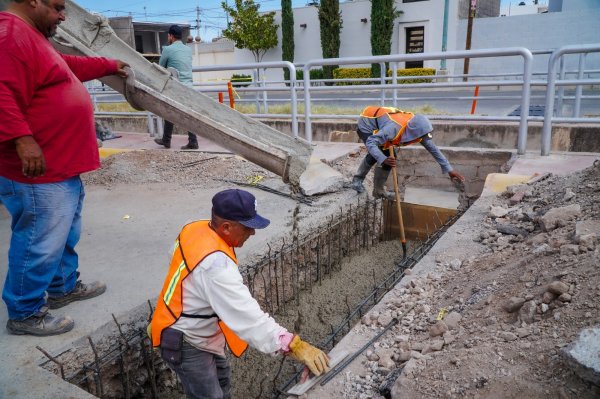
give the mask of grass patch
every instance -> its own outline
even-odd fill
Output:
[[[323,105],[312,105],[311,110],[312,114],[329,115],[359,115],[364,108],[364,106],[351,107],[346,107]],[[441,111],[429,105],[424,105],[422,106],[403,108],[400,109],[408,112],[412,112],[416,114],[437,115],[449,114],[447,112]],[[270,105],[268,109],[269,114],[291,114],[291,105],[287,104],[282,105]],[[244,114],[251,114],[256,113],[256,108],[255,104],[244,103],[242,104],[236,104],[235,109]],[[298,104],[298,114],[304,114],[305,109],[303,104]]]
[[[313,105],[311,109],[312,114],[323,115],[359,115],[364,106],[348,107],[325,105]],[[114,103],[98,103],[97,106],[98,111],[107,112],[139,112],[125,102],[116,102]],[[443,115],[448,113],[439,110],[429,105],[405,108],[400,108],[405,111],[428,115]],[[279,104],[277,105],[270,105],[268,109],[269,114],[291,114],[291,104]],[[236,110],[245,114],[252,114],[256,113],[256,105],[252,103],[238,103],[235,107]],[[298,104],[298,114],[304,114],[304,104]]]
[[[114,103],[97,103],[97,110],[103,112],[140,112],[132,107],[126,102],[116,102]]]

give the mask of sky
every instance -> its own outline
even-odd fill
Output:
[[[200,9],[200,31],[193,30],[194,37],[198,32],[204,41],[209,41],[218,36],[227,23],[227,18],[221,6],[221,0],[176,0],[172,1],[156,0],[75,0],[76,3],[90,11],[98,12],[108,17],[131,15],[135,21],[148,21],[174,23],[187,23],[195,28],[196,24],[197,7]],[[260,6],[260,11],[267,11],[280,9],[282,0],[255,0]],[[298,7],[305,6],[310,0],[292,0],[292,7]],[[502,0],[502,5],[508,4],[517,0]],[[227,0],[231,6],[234,0]]]

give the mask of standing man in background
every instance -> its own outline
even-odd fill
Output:
[[[192,62],[192,50],[182,42],[182,37],[183,31],[181,27],[177,25],[173,25],[169,27],[168,36],[168,41],[169,45],[164,48],[159,61],[159,65],[165,68],[173,68],[178,71],[178,78],[181,83],[191,87],[193,86]],[[164,126],[163,137],[160,139],[155,139],[155,143],[170,149],[173,129],[174,125],[170,121],[164,120]],[[188,132],[188,144],[180,148],[183,149],[199,149],[197,138],[195,134]]]
[[[74,301],[92,298],[105,292],[106,285],[99,282],[84,284],[78,280],[78,255],[74,249],[80,238],[82,205],[85,194],[80,174],[94,170],[100,166],[91,98],[82,82],[113,74],[126,77],[125,62],[98,57],[80,57],[64,55],[57,52],[48,39],[55,34],[58,26],[65,18],[65,0],[12,0],[0,16],[0,201],[12,216],[12,233],[8,257],[8,270],[2,296],[7,306],[9,318],[6,327],[11,334],[44,336],[64,333],[73,329],[74,321],[68,316],[54,317],[47,310],[63,307]]]

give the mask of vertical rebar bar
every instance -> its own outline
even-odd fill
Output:
[[[319,285],[320,287],[322,284],[322,280],[321,259],[321,237],[320,233],[317,237],[317,248],[316,252],[317,270],[317,277]]]
[[[158,399],[158,393],[155,378],[155,373],[151,365],[149,357],[153,356],[152,355],[151,349],[148,354],[146,346],[145,339],[140,340],[140,348],[143,360],[147,370],[148,374],[148,378],[150,381],[151,393],[153,399]]]
[[[268,284],[269,285],[264,288],[268,291],[269,298],[269,302],[273,304],[273,297],[272,282],[273,282],[271,270],[272,270],[272,260],[271,247],[267,242],[268,252],[267,256],[268,258],[268,263],[267,267],[268,277]],[[273,310],[273,308],[271,308],[271,313]]]
[[[88,340],[94,355],[94,367],[95,365],[94,374],[94,378],[96,386],[96,393],[101,399],[103,396],[103,388],[101,372],[99,361],[99,357],[96,349],[90,336],[88,336]]]
[[[329,233],[327,234],[328,240],[327,244],[328,248],[327,250],[328,254],[327,267],[327,273],[331,275],[331,241],[332,233],[333,215],[330,222],[329,221],[328,231]]]
[[[285,309],[286,298],[285,295],[285,286],[286,282],[285,271],[285,238],[282,238],[282,245],[280,253],[281,253],[280,258],[281,256],[281,272],[282,290],[281,305],[280,305],[282,309]]]

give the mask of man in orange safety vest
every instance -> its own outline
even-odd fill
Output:
[[[224,351],[226,344],[235,356],[241,356],[249,344],[263,353],[279,353],[290,356],[306,365],[316,376],[329,370],[329,359],[322,351],[289,332],[261,309],[244,284],[240,273],[234,248],[243,246],[246,240],[255,233],[255,229],[266,228],[271,222],[257,213],[255,196],[245,190],[231,189],[217,193],[212,200],[211,220],[202,220],[190,223],[183,227],[175,243],[170,267],[150,325],[152,345],[160,348],[161,356],[178,375],[188,398],[229,398],[231,370]]]
[[[390,107],[368,106],[362,112],[358,122],[357,133],[359,137],[365,144],[368,151],[352,180],[352,187],[359,193],[365,192],[363,182],[370,169],[377,163],[374,176],[374,182],[373,197],[395,200],[395,195],[385,190],[384,186],[388,178],[391,168],[396,166],[396,160],[389,152],[391,148],[404,146],[419,143],[431,154],[441,167],[443,173],[447,173],[450,178],[464,181],[464,177],[454,170],[448,161],[433,142],[431,134],[433,128],[428,118],[422,115],[406,112]]]

